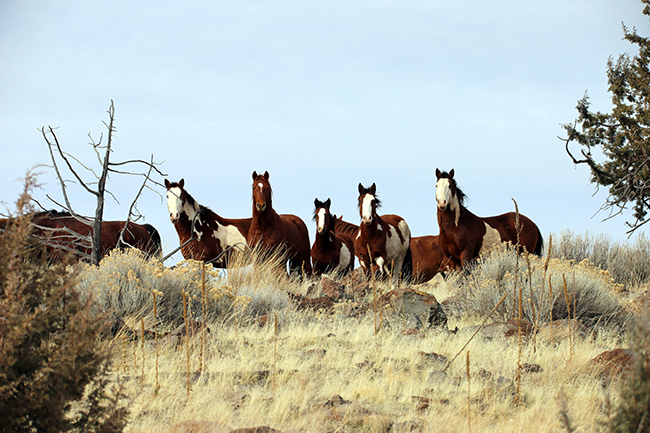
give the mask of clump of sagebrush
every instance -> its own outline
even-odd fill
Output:
[[[184,321],[183,293],[186,297],[187,317],[201,321],[222,322],[247,320],[285,307],[290,303],[284,289],[291,281],[282,270],[283,255],[279,254],[245,255],[235,259],[224,272],[202,262],[191,260],[182,261],[171,268],[166,267],[155,258],[148,258],[138,251],[132,249],[123,251],[114,250],[100,262],[99,266],[86,266],[77,287],[82,293],[95,298],[97,307],[103,312],[109,312],[121,319],[139,320],[143,318],[151,325],[149,320],[153,320],[153,295],[155,291],[158,324],[168,328],[177,326]]]
[[[37,186],[35,175],[27,174],[24,191],[16,203],[16,214],[10,217],[0,237],[0,378],[0,431],[22,432],[45,431],[120,431],[125,427],[127,411],[121,404],[122,392],[120,387],[109,383],[107,374],[110,364],[109,353],[101,348],[97,341],[104,326],[103,317],[92,314],[91,299],[82,300],[74,288],[77,265],[63,255],[57,263],[49,264],[44,260],[35,260],[45,251],[34,251],[39,247],[31,241],[31,191]]]
[[[625,376],[623,386],[619,393],[619,404],[610,423],[611,430],[615,432],[650,432],[650,310],[647,301],[642,312],[636,318],[631,335],[631,346],[633,353],[633,370]]]
[[[641,232],[634,242],[614,242],[607,234],[595,234],[588,232],[580,235],[570,231],[563,231],[560,235],[553,237],[553,250],[550,257],[571,260],[577,263],[587,260],[596,266],[609,272],[615,282],[629,288],[650,283],[650,240]]]
[[[449,284],[458,288],[457,300],[465,312],[470,312],[480,316],[488,314],[505,294],[506,298],[492,316],[495,320],[506,320],[518,317],[518,298],[521,288],[522,298],[522,318],[539,325],[553,320],[575,318],[587,324],[593,324],[597,322],[601,324],[614,323],[622,325],[626,320],[621,303],[615,293],[616,287],[609,273],[595,266],[586,260],[578,263],[555,258],[538,257],[534,255],[520,256],[518,269],[516,269],[516,257],[514,249],[504,244],[483,255],[467,270],[451,273],[448,279]]]

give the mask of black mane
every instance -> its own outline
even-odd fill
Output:
[[[453,185],[453,186],[456,191],[456,195],[458,199],[460,207],[465,205],[465,200],[468,199],[467,195],[459,188],[455,179],[449,176],[449,172],[443,171],[440,175],[440,179],[445,178],[449,180]]]

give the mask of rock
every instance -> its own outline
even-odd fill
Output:
[[[423,324],[429,327],[446,327],[447,321],[447,317],[442,306],[433,295],[420,291],[408,288],[404,290],[401,300],[398,300],[398,307],[401,314],[416,318],[415,320],[421,325]]]
[[[614,378],[628,373],[633,367],[634,361],[633,359],[634,355],[631,349],[627,349],[618,348],[609,351],[605,351],[589,361],[588,365],[595,374],[603,378]]]
[[[338,300],[344,295],[345,291],[345,287],[341,284],[337,283],[334,281],[324,276],[321,280],[321,292],[322,296],[326,296],[330,297],[334,300]]]
[[[167,431],[170,433],[227,433],[231,431],[230,428],[222,424],[212,422],[204,421],[193,421],[189,420],[187,421],[183,421],[175,424]]]
[[[441,364],[446,364],[448,361],[448,357],[432,352],[428,353],[421,351],[419,352],[418,352],[425,360]]]
[[[352,402],[343,399],[340,395],[335,395],[324,404],[324,407],[333,407],[349,404]]]
[[[341,283],[345,288],[346,295],[354,299],[363,299],[370,291],[370,287],[369,282],[362,268],[357,268],[342,279]]]
[[[522,372],[525,373],[539,373],[543,372],[543,368],[540,365],[536,364],[529,363],[526,363],[522,364]]]
[[[429,375],[427,379],[427,384],[436,384],[443,385],[449,383],[450,383],[451,379],[450,379],[445,371],[435,370],[437,371],[432,371]]]

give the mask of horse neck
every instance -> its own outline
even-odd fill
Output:
[[[465,207],[459,203],[458,199],[455,196],[446,210],[442,210],[438,209],[437,212],[438,220],[441,232],[448,230],[453,230],[460,226],[466,225],[468,218],[478,218]]]
[[[380,225],[384,231],[384,223],[382,219],[375,213],[372,220],[371,224],[367,225],[363,223],[360,224],[359,227],[362,233],[374,234],[378,232]]]
[[[271,207],[269,201],[269,205],[265,211],[261,212],[257,211],[255,205],[253,205],[253,215],[251,225],[257,228],[262,230],[266,230],[270,228],[276,227],[277,221],[281,219],[278,213]]]
[[[331,230],[327,229],[325,233],[321,234],[320,235],[317,231],[316,233],[315,240],[315,244],[316,246],[325,248],[330,246],[334,244],[334,234]]]

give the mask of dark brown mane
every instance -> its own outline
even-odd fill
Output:
[[[455,179],[452,177],[450,177],[448,172],[447,171],[443,171],[440,176],[440,178],[445,178],[449,180],[452,185],[453,189],[456,191],[456,195],[460,206],[465,206],[465,201],[469,199],[468,198],[466,194],[459,188],[457,183]]]

